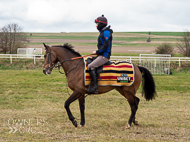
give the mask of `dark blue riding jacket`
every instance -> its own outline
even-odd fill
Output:
[[[101,55],[110,59],[111,54],[112,42],[112,36],[113,30],[109,28],[111,27],[109,25],[108,27],[104,27],[100,32],[100,34],[98,38],[98,45],[97,43],[98,51],[97,49],[96,54]]]

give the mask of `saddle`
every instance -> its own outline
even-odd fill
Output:
[[[132,63],[125,61],[116,61],[112,62],[110,61],[105,64],[99,67],[95,70],[97,79],[98,81],[98,86],[129,86],[133,84],[134,80],[134,67]],[[87,70],[87,65],[92,62],[95,58],[90,58],[84,57],[86,58],[83,58],[85,66],[84,71],[84,85],[86,86],[90,85],[91,81],[91,77],[90,76],[88,68]]]
[[[111,65],[112,63],[113,62],[109,61],[108,62],[101,66],[95,69],[96,77],[97,79],[101,79],[100,74],[103,70],[103,66],[106,65]],[[95,57],[91,57],[93,58],[87,58],[87,66],[93,61],[97,58]]]

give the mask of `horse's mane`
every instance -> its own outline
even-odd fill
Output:
[[[73,48],[74,48],[71,44],[67,43],[63,44],[65,45],[58,45],[53,47],[60,47],[68,49],[70,51],[75,54],[79,56],[81,56],[80,53],[76,52]]]

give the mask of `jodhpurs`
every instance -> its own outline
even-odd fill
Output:
[[[99,56],[92,62],[88,65],[88,70],[94,70],[94,69],[99,67],[99,66],[103,65],[109,61],[109,59],[105,57],[100,55],[101,56]]]

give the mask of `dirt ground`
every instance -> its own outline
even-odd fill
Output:
[[[112,46],[112,53],[136,53],[140,52],[147,53],[153,53],[155,49],[155,47],[124,47],[116,46]],[[56,43],[51,45],[57,45],[57,43],[71,43],[69,44],[76,43],[89,43],[98,42],[95,40],[80,40],[64,39],[31,39],[30,42],[33,43],[39,43],[37,42],[42,43],[42,42],[45,43]],[[95,46],[84,46],[76,45],[78,46],[74,46],[75,50],[80,53],[80,52],[82,53],[87,52],[91,52],[97,49],[97,47]],[[44,48],[43,44],[40,45],[30,45],[27,47],[32,48],[42,48],[44,52]],[[120,43],[117,41],[113,41],[113,43]],[[142,43],[140,42],[132,42],[135,43]],[[159,42],[155,42],[153,43],[157,43]],[[146,42],[141,42],[144,43]],[[123,41],[122,42],[123,44]]]
[[[112,49],[112,53],[154,53],[156,48],[157,47],[128,47],[114,46],[113,44]],[[57,43],[63,44],[66,43],[71,43],[69,44],[78,43],[95,43],[98,41],[96,40],[82,40],[64,39],[30,39],[30,43],[51,43],[51,45],[57,45]],[[76,51],[80,53],[91,52],[98,49],[97,48],[96,46],[85,46],[77,45],[73,47]],[[132,42],[122,41],[113,41],[113,43],[143,43],[148,43],[145,41],[136,41]],[[29,45],[28,48],[42,48],[44,53],[44,48],[43,44],[39,45]],[[161,41],[151,41],[151,43],[164,43]],[[173,50],[177,52],[178,49],[177,48],[173,48],[175,49]],[[169,43],[176,43],[174,42],[166,42]],[[54,43],[56,44],[53,44]]]
[[[112,46],[112,53],[141,53],[139,52],[148,53],[153,53],[155,51],[155,47],[118,47],[114,46],[113,48]],[[98,49],[96,48],[98,47],[92,46],[76,46],[74,47],[75,51],[76,51],[80,53],[91,52]],[[31,45],[27,47],[32,48],[42,48],[44,53],[44,46],[42,45]]]

